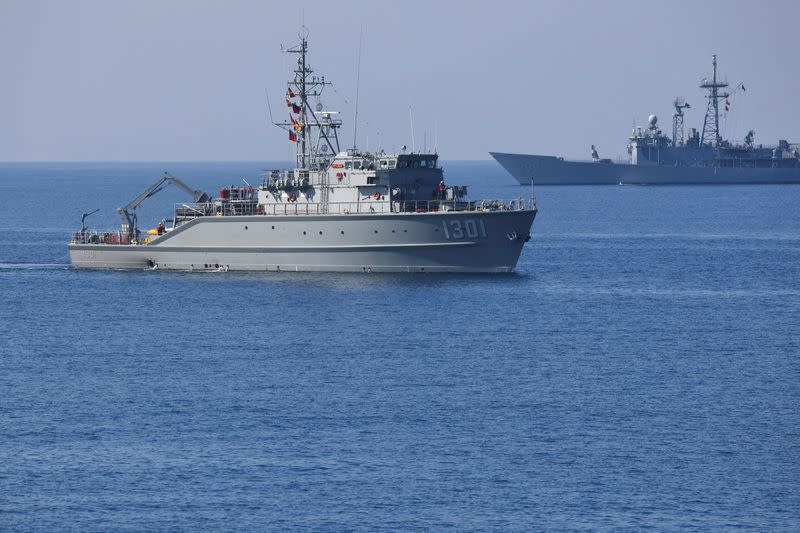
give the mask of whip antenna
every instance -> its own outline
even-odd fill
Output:
[[[273,119],[270,102],[267,88],[265,88],[265,94],[268,112],[269,114],[269,119],[272,124],[275,124],[275,121]]]
[[[411,105],[409,105],[410,127],[411,131],[412,153],[416,152],[415,151],[414,129],[413,122],[413,110]]]
[[[363,26],[360,27],[359,46],[358,60],[357,73],[357,82],[356,93],[355,106],[354,129],[354,134],[353,151],[355,154],[356,150],[357,131],[358,123],[358,103],[359,99],[360,79],[360,73],[361,59],[363,39]]]

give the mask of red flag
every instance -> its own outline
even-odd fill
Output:
[[[294,132],[289,132],[289,140],[292,141],[297,142],[297,138]]]
[[[293,113],[298,114],[301,112],[301,107],[297,105],[293,104],[291,105]]]
[[[291,87],[288,87],[287,89],[287,93],[290,98],[292,98],[296,97],[296,95],[291,89]]]
[[[294,106],[293,102],[292,102],[288,99],[286,99],[287,108],[288,107],[290,108]]]

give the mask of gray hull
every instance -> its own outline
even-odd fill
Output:
[[[704,167],[676,167],[652,165],[634,165],[623,163],[577,162],[551,156],[498,153],[490,153],[518,182],[525,184],[548,185],[636,184],[800,184],[800,168],[754,168]]]
[[[514,269],[536,214],[535,210],[483,211],[440,213],[405,213],[354,215],[201,217],[187,223],[147,244],[139,245],[69,244],[71,264],[77,268],[208,270],[272,271],[473,272],[509,272]]]

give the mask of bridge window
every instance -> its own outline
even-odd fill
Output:
[[[360,161],[354,161],[353,164],[353,168],[356,169],[361,169],[362,165],[362,162]]]
[[[389,160],[389,169],[395,169],[397,164],[397,161],[395,160]]]
[[[353,168],[353,164],[352,161],[346,161],[345,164],[344,168],[347,169],[351,169]]]
[[[379,165],[380,169],[387,169],[388,167],[388,160],[380,160],[380,161]]]

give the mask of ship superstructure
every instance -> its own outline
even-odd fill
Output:
[[[701,82],[700,88],[706,91],[707,106],[701,131],[691,127],[687,133],[684,129],[684,111],[691,106],[680,96],[673,103],[674,108],[671,137],[659,128],[657,115],[649,115],[647,128],[635,128],[628,139],[627,150],[629,157],[628,162],[617,162],[599,157],[596,149],[592,145],[592,160],[588,162],[570,161],[558,157],[520,154],[492,153],[493,157],[521,183],[554,184],[686,184],[697,183],[720,184],[743,183],[800,183],[800,145],[781,140],[775,145],[756,144],[754,131],[750,130],[740,144],[723,139],[720,128],[720,112],[726,113],[730,110],[731,98],[735,93],[745,91],[744,83],[740,83],[731,91],[727,82],[718,77],[717,58],[715,54],[712,58],[712,75]]]
[[[283,51],[297,55],[297,65],[286,91],[287,119],[276,124],[285,130],[296,151],[295,168],[267,171],[257,186],[231,186],[220,189],[218,198],[196,191],[169,173],[120,211],[122,223],[119,231],[103,232],[90,231],[84,226],[74,235],[69,247],[72,266],[84,268],[145,268],[209,270],[508,272],[514,269],[537,212],[534,199],[469,201],[466,186],[446,185],[437,153],[391,153],[343,149],[340,144],[341,113],[325,108],[321,97],[329,81],[314,74],[308,63],[307,31],[301,31],[299,44]],[[164,224],[143,233],[134,212],[143,201],[170,184],[177,185],[192,196],[192,202],[176,204],[170,227]]]

